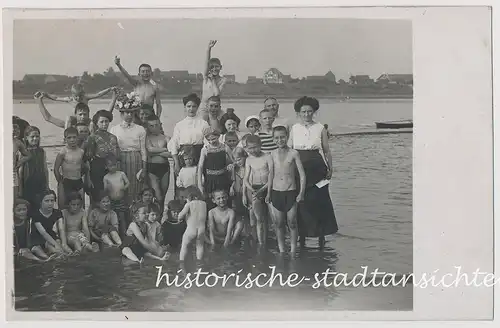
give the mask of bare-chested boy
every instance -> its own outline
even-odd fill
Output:
[[[118,170],[117,160],[113,157],[106,158],[106,165],[108,172],[103,179],[105,193],[106,191],[111,201],[111,208],[118,216],[120,232],[121,237],[123,237],[127,228],[127,220],[126,215],[129,209],[129,208],[125,200],[130,183],[125,173]]]
[[[209,227],[209,243],[213,245],[217,243],[222,243],[226,247],[235,243],[238,239],[243,229],[243,221],[236,219],[235,211],[227,206],[228,196],[227,192],[224,190],[217,190],[212,193],[212,201],[218,206],[209,211],[208,215]]]
[[[115,89],[116,87],[107,88],[95,94],[86,94],[83,86],[80,82],[72,85],[71,90],[71,97],[59,97],[55,95],[45,94],[45,97],[51,100],[55,101],[68,103],[74,107],[79,103],[82,103],[88,105],[88,102],[91,100],[100,98],[104,96]]]
[[[150,65],[144,63],[139,66],[139,73],[140,79],[136,79],[131,76],[125,69],[121,64],[120,58],[117,56],[115,56],[115,63],[123,75],[126,77],[130,84],[134,87],[134,91],[140,96],[142,103],[152,106],[156,103],[156,116],[161,117],[162,112],[162,108],[160,96],[159,86],[151,79],[152,75],[152,69]]]
[[[216,96],[220,97],[223,89],[226,82],[225,78],[220,76],[219,74],[222,68],[222,64],[219,58],[215,58],[211,57],[211,51],[217,42],[216,40],[210,40],[209,43],[206,56],[205,69],[203,77],[202,92],[202,97],[198,112],[199,116],[208,121],[209,112],[209,108],[208,101],[212,96]],[[222,111],[219,107],[217,114],[219,118],[223,115]]]
[[[278,243],[279,253],[285,253],[285,221],[290,231],[291,254],[293,258],[296,254],[296,248],[298,235],[297,222],[297,203],[302,201],[304,197],[306,177],[303,166],[297,151],[288,147],[287,143],[288,139],[288,134],[286,126],[278,126],[273,129],[273,133],[274,141],[279,148],[270,153],[272,159],[269,174],[268,192],[266,198],[266,203],[270,204],[270,208]],[[296,179],[296,172],[298,171],[300,179],[300,190],[297,192]]]
[[[146,146],[148,154],[148,170],[151,186],[155,192],[156,197],[159,203],[163,205],[163,198],[168,190],[170,179],[170,169],[169,158],[173,156],[168,152],[167,145],[170,139],[170,138],[164,135],[161,130],[161,123],[158,117],[153,114],[146,118],[147,124]]]
[[[245,164],[245,175],[244,182],[248,195],[243,195],[243,202],[246,207],[251,203],[250,224],[254,232],[256,227],[257,240],[261,246],[265,245],[267,237],[267,210],[265,200],[268,188],[269,169],[272,164],[271,156],[261,151],[261,141],[259,137],[255,135],[250,135],[246,140],[245,145],[245,149],[249,155]],[[254,216],[256,222],[252,221]]]
[[[54,165],[54,174],[58,183],[58,201],[59,209],[63,209],[66,203],[65,196],[72,192],[79,193],[83,197],[83,192],[84,184],[82,178],[84,171],[84,150],[78,146],[78,133],[77,129],[73,127],[69,127],[64,132],[64,137],[66,145],[57,155]]]
[[[208,99],[208,105],[207,103],[208,111],[208,116],[207,121],[211,128],[221,133],[222,131],[221,116],[222,118],[221,105],[221,100],[219,96],[213,96]]]

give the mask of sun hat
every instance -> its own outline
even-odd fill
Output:
[[[248,127],[248,124],[250,120],[254,119],[260,122],[260,120],[259,116],[255,115],[252,115],[248,116],[245,120],[245,127]]]
[[[139,95],[135,92],[131,92],[131,93],[124,94],[120,94],[117,99],[115,105],[115,107],[118,111],[123,112],[132,112],[137,110],[141,108],[142,106],[142,102]]]

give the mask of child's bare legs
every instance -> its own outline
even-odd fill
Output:
[[[269,204],[269,206],[270,212],[277,238],[279,251],[280,253],[284,253],[285,251],[285,227],[286,213],[284,213],[278,210],[271,204]]]
[[[44,262],[48,260],[48,258],[43,258],[43,259],[36,256],[28,249],[26,248],[22,249],[20,249],[18,254],[23,257],[28,259],[37,261],[42,262]]]
[[[104,244],[108,245],[109,246],[114,246],[114,244],[110,237],[107,233],[103,233],[101,236],[101,238]]]
[[[110,234],[110,238],[116,245],[120,246],[122,243],[122,241],[117,231],[111,231]]]
[[[69,238],[68,239],[68,246],[72,248],[74,251],[81,252],[83,248],[83,246],[81,242],[77,238],[71,237]]]
[[[296,256],[297,243],[298,235],[297,214],[297,203],[295,203],[292,208],[288,211],[287,216],[287,221],[290,232],[290,234],[291,254],[292,258]]]
[[[162,190],[161,194],[157,195],[158,198],[161,199],[160,203],[163,207],[163,201],[164,197],[168,191],[168,190],[170,183],[170,172],[167,172],[162,178],[160,182],[161,192]]]
[[[39,258],[44,259],[48,259],[49,257],[42,248],[41,246],[37,245],[38,246],[34,246],[31,250],[32,253]]]
[[[193,232],[186,229],[182,239],[182,244],[179,256],[179,260],[181,261],[185,261],[189,246],[194,239],[198,237],[197,236],[196,232],[193,233]]]
[[[205,235],[205,227],[198,229],[198,233],[196,239],[196,257],[198,261],[201,261],[203,258],[204,251]]]
[[[160,183],[161,183],[160,179],[156,175],[149,173],[149,179],[151,187],[154,191],[156,198],[157,198],[159,203],[162,204],[163,194],[161,190],[161,186]]]
[[[241,218],[236,224],[234,228],[232,237],[231,242],[231,244],[235,243],[236,241],[239,237],[243,230],[244,226],[243,220]]]
[[[124,247],[122,250],[122,255],[123,255],[129,259],[136,262],[141,262],[141,261],[133,252],[129,247]]]
[[[266,229],[267,231],[265,223],[266,218],[266,206],[263,200],[256,199],[252,201],[252,209],[254,213],[255,217],[257,234],[257,238],[260,245],[265,245],[266,241],[266,234],[267,236]]]

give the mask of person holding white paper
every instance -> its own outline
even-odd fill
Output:
[[[330,181],[332,174],[332,157],[329,149],[327,132],[322,124],[313,120],[313,115],[319,108],[319,103],[317,99],[305,96],[298,99],[294,104],[294,108],[300,120],[300,122],[293,125],[290,130],[290,136],[288,142],[289,146],[298,151],[306,176],[306,187],[304,197],[304,201],[298,205],[298,224],[301,248],[305,246],[305,237],[319,237],[319,245],[320,249],[324,247],[325,240],[325,236],[333,234],[338,231],[338,227],[332,203],[327,185],[323,181],[325,180]],[[324,159],[321,155],[320,151],[324,153]]]

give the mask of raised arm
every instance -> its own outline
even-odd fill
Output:
[[[47,94],[49,93],[44,93],[44,97],[48,98],[49,99],[55,101],[64,102],[68,103],[71,102],[71,97],[59,97],[55,95]]]
[[[108,111],[113,112],[118,95],[118,90],[116,87],[111,89],[113,89],[112,101],[111,99],[111,101],[108,107]]]
[[[46,121],[51,123],[58,127],[65,129],[65,123],[63,120],[53,117],[48,111],[45,106],[43,102],[43,98],[44,96],[42,93],[38,92],[34,96],[36,100],[37,100],[39,109],[43,117]]]
[[[111,88],[107,88],[95,94],[91,94],[87,95],[87,99],[90,100],[100,98],[112,91],[114,87],[109,87]]]
[[[330,179],[332,174],[333,167],[332,164],[332,156],[330,150],[328,141],[328,137],[326,129],[323,128],[321,135],[322,149],[326,159],[327,169],[327,174],[326,179]]]
[[[211,57],[211,50],[215,45],[218,42],[215,40],[210,40],[209,43],[207,50],[206,57],[205,65],[204,78],[208,78],[209,72],[210,71],[209,66],[209,61]]]
[[[121,73],[125,76],[129,83],[133,85],[135,87],[138,83],[138,81],[131,76],[121,64],[120,58],[117,56],[115,56],[115,63],[119,69]]]

